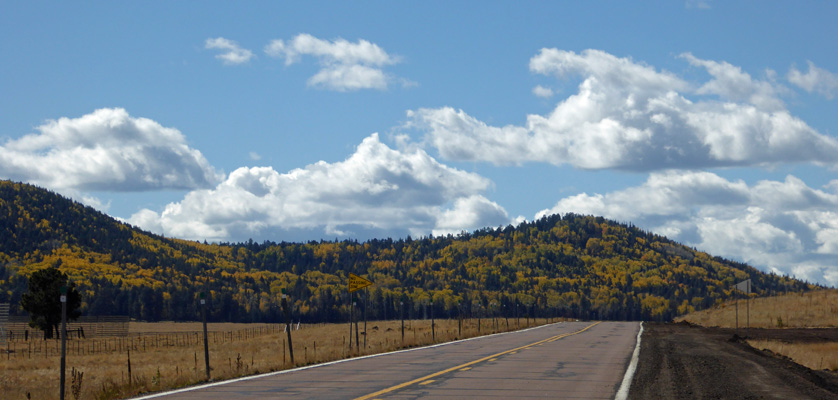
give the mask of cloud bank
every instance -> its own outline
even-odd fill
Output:
[[[311,56],[317,59],[321,69],[307,81],[309,86],[338,91],[352,91],[364,89],[372,89],[385,90],[394,79],[383,71],[382,67],[399,63],[399,58],[389,54],[377,45],[365,40],[359,40],[353,43],[341,38],[331,41],[320,39],[308,34],[299,34],[291,40],[285,41],[279,39],[273,40],[264,48],[265,53],[272,57],[284,59],[287,66],[301,61],[303,56]]]
[[[598,50],[587,50],[579,54],[555,49],[543,49],[530,60],[530,71],[565,79],[574,76],[581,76],[578,92],[563,99],[549,115],[527,115],[525,125],[491,126],[459,110],[449,107],[408,111],[408,127],[424,132],[425,141],[437,149],[443,159],[462,161],[485,161],[500,165],[518,165],[528,162],[543,162],[558,165],[568,164],[581,169],[613,169],[643,171],[739,166],[763,166],[781,163],[804,163],[834,164],[838,159],[838,140],[820,133],[789,113],[779,96],[783,88],[769,81],[755,79],[730,63],[702,60],[688,53],[679,56],[691,65],[706,70],[711,79],[700,85],[694,85],[675,75],[626,58],[620,58]]]
[[[719,256],[763,266],[772,271],[791,275],[811,281],[838,285],[838,268],[834,261],[838,255],[838,210],[838,181],[834,181],[823,190],[811,188],[797,177],[789,176],[783,182],[764,180],[750,186],[742,181],[730,181],[710,172],[680,171],[653,172],[642,185],[604,194],[580,194],[560,199],[553,208],[540,211],[535,218],[550,214],[570,212],[603,216],[620,221],[629,221],[675,240]]]
[[[291,240],[310,239],[312,235],[362,238],[453,233],[488,226],[500,226],[511,222],[505,210],[479,194],[490,187],[491,182],[481,176],[452,168],[439,163],[423,151],[400,152],[380,143],[377,133],[365,139],[347,160],[334,163],[320,162],[282,174],[268,167],[256,168],[239,168],[213,189],[191,191],[181,202],[168,204],[161,213],[146,209],[134,214],[128,222],[152,231],[176,237],[204,240],[245,240],[252,237],[270,237],[274,240]]]
[[[222,179],[221,174],[215,170],[198,150],[189,147],[184,136],[177,129],[164,127],[151,119],[132,117],[122,108],[103,108],[78,118],[63,118],[51,120],[36,128],[38,132],[8,141],[0,147],[0,173],[4,178],[28,182],[58,190],[99,191],[139,191],[177,189],[193,189],[213,186]]]

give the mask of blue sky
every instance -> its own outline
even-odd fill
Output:
[[[408,6],[392,2],[307,2],[302,4],[195,2],[2,3],[0,11],[0,178],[34,183],[82,201],[129,223],[169,236],[211,241],[284,240],[421,236],[511,224],[555,212],[593,214],[630,222],[717,255],[751,263],[759,268],[838,286],[838,142],[835,112],[838,93],[838,58],[834,48],[836,4],[829,2],[652,1],[648,2],[426,2]]]

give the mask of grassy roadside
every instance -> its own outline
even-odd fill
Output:
[[[825,370],[838,371],[838,342],[816,343],[797,343],[774,340],[747,340],[748,344],[752,347],[763,350],[769,350],[774,353],[782,355],[791,359],[795,362],[814,370]]]
[[[461,334],[457,320],[438,320],[433,335],[430,320],[405,321],[405,335],[402,341],[400,321],[367,321],[366,348],[349,352],[349,323],[311,325],[292,331],[294,362],[290,360],[286,334],[280,331],[209,347],[212,380],[220,380],[347,358],[362,355],[373,354],[516,329],[516,321],[510,318],[508,330],[505,319],[492,320],[483,318],[478,332],[478,319],[464,320]],[[206,381],[202,344],[173,344],[169,346],[149,348],[135,347],[130,350],[130,374],[128,349],[103,353],[67,356],[66,399],[114,399],[197,384]],[[59,395],[59,355],[16,357],[0,353],[0,374],[0,391],[3,399],[57,399]],[[142,332],[167,332],[200,330],[200,324],[164,323],[137,325],[131,324],[130,331],[135,334]],[[521,318],[520,329],[547,323],[546,319],[528,320]],[[362,346],[365,342],[362,321],[359,336]],[[73,379],[72,370],[82,373],[81,379]],[[212,330],[220,331],[222,327],[210,325]],[[78,397],[71,389],[78,387]],[[236,324],[241,328],[247,324]],[[227,329],[237,327],[226,325]]]
[[[757,328],[797,328],[838,327],[838,289],[816,291],[807,293],[761,298],[750,299],[750,326]],[[829,369],[834,371],[838,370],[838,342],[802,343],[774,340],[748,340],[749,345],[757,349],[766,350],[790,358],[795,362],[815,370]],[[736,304],[731,301],[718,307],[685,315],[676,319],[676,322],[684,321],[703,326],[733,328],[736,323]],[[739,328],[744,327],[747,320],[745,299],[739,301]]]
[[[832,289],[770,297],[750,299],[746,309],[746,302],[744,298],[738,301],[739,327],[745,327],[747,319],[747,308],[750,308],[750,326],[758,328],[782,328],[838,327],[838,290]],[[731,300],[719,306],[705,310],[692,313],[676,318],[675,322],[686,321],[700,326],[734,328],[736,324],[736,303]]]

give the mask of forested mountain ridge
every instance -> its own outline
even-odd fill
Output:
[[[573,215],[555,215],[505,228],[485,229],[456,236],[335,242],[210,244],[161,237],[127,225],[93,209],[43,189],[25,184],[0,180],[0,302],[11,302],[14,313],[27,284],[26,277],[37,269],[56,266],[69,275],[83,295],[82,312],[88,315],[126,314],[141,320],[194,320],[198,315],[198,297],[201,290],[208,293],[211,321],[279,321],[279,293],[285,288],[293,303],[295,319],[316,322],[348,320],[350,300],[345,288],[349,272],[364,276],[375,282],[369,292],[369,318],[398,317],[400,302],[404,302],[406,313],[426,312],[431,299],[436,317],[514,313],[584,318],[669,320],[673,316],[708,307],[730,297],[733,284],[750,277],[757,295],[810,290],[812,286],[801,281],[762,272],[743,264],[713,257],[638,228],[597,217]]]

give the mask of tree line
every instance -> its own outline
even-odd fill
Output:
[[[812,289],[813,285],[789,277],[763,273],[747,265],[709,255],[634,226],[597,217],[572,214],[548,216],[514,226],[487,228],[457,235],[376,239],[365,241],[255,242],[211,244],[161,237],[117,221],[93,209],[31,185],[1,181],[0,190],[0,302],[12,302],[13,312],[21,313],[19,302],[27,287],[27,277],[39,269],[54,267],[67,274],[82,296],[81,312],[88,315],[127,315],[140,320],[195,320],[199,314],[199,292],[207,292],[209,321],[270,322],[281,321],[280,294],[284,288],[290,296],[295,320],[306,322],[339,322],[348,320],[352,299],[346,289],[348,273],[355,273],[376,282],[365,295],[356,296],[355,302],[370,319],[397,318],[402,313],[419,318],[432,311],[438,317],[516,315],[625,320],[668,320],[677,315],[709,307],[731,297],[733,284],[751,278],[757,296]]]

